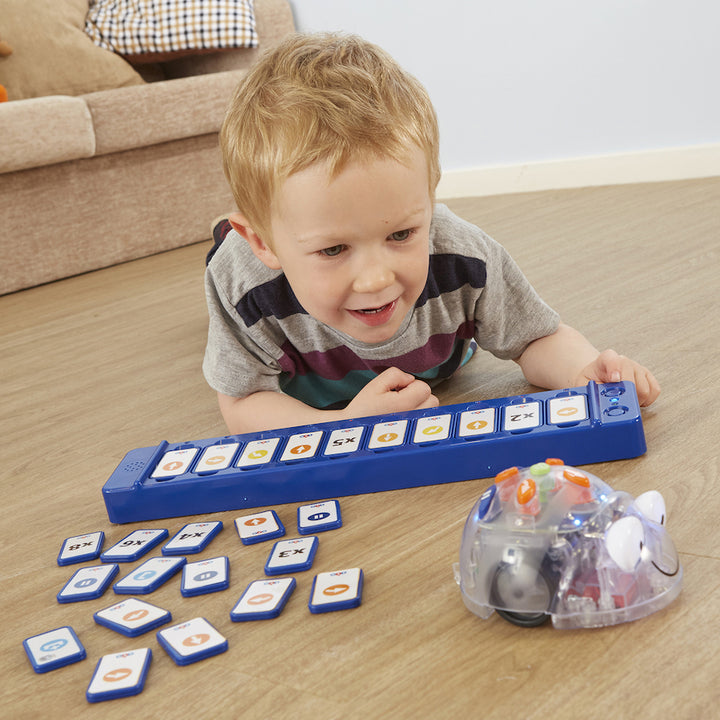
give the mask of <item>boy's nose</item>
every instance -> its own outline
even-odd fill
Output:
[[[381,263],[375,262],[369,262],[356,276],[353,283],[353,291],[357,293],[377,293],[392,285],[395,281],[395,275],[392,269]]]

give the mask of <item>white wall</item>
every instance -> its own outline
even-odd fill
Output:
[[[526,178],[547,167],[576,179],[550,181],[552,185],[593,184],[594,170],[587,167],[588,161],[615,157],[651,176],[720,175],[720,3],[712,0],[403,0],[290,0],[299,31],[338,30],[357,33],[381,45],[425,84],[435,104],[441,127],[441,159],[446,176],[477,184],[484,169],[500,166],[509,172],[494,173],[495,182],[504,177]]]

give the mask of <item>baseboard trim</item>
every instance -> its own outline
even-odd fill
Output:
[[[437,190],[437,199],[443,199],[594,186],[663,181],[720,176],[720,143],[650,151],[605,155],[514,165],[481,167],[444,172]]]

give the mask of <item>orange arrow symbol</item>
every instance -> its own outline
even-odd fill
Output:
[[[103,678],[104,681],[111,682],[117,682],[122,680],[128,677],[132,674],[132,670],[128,668],[117,668],[107,673]]]

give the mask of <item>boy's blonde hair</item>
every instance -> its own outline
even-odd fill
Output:
[[[293,35],[262,57],[240,84],[232,100],[220,134],[224,168],[238,207],[265,242],[270,242],[270,220],[273,200],[279,187],[289,176],[318,162],[327,162],[333,177],[350,162],[374,156],[406,162],[413,144],[423,150],[427,158],[429,190],[432,198],[440,178],[438,125],[434,109],[425,89],[415,78],[407,73],[382,49],[355,36],[323,33]]]

